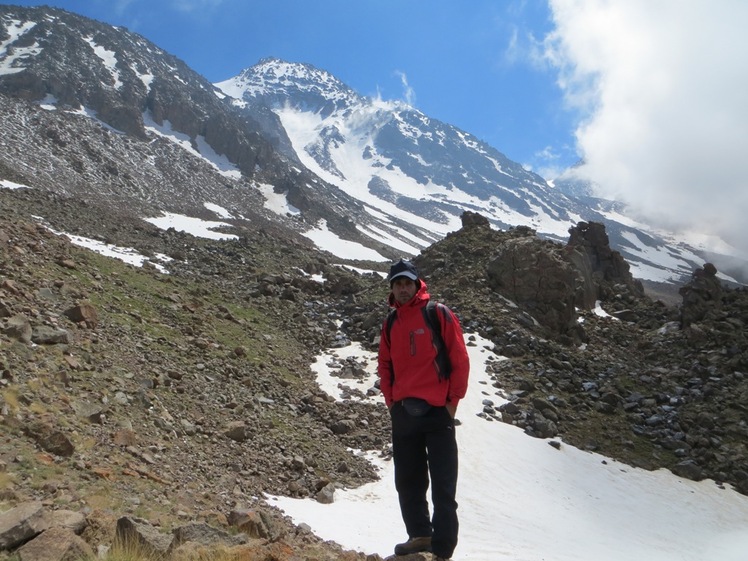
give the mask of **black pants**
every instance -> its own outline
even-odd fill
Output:
[[[432,536],[432,551],[439,557],[450,558],[457,544],[458,530],[457,503],[455,499],[458,470],[458,458],[454,422],[445,407],[433,407],[426,415],[419,417],[410,416],[399,401],[391,408],[393,451],[396,488],[403,520],[409,537]],[[429,476],[432,489],[431,496],[434,509],[433,521],[429,515],[429,507],[426,494],[429,487]]]

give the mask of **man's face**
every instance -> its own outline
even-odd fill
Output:
[[[417,289],[416,282],[406,277],[399,277],[394,280],[392,287],[392,293],[396,301],[402,305],[411,300],[416,293]]]

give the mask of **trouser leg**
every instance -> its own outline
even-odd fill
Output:
[[[427,434],[427,445],[434,512],[433,521],[432,549],[436,555],[449,559],[457,545],[459,525],[457,513],[456,490],[458,471],[458,455],[453,422],[450,417],[447,426]],[[448,416],[445,409],[443,413]]]
[[[395,470],[395,484],[398,496],[402,517],[409,537],[431,536],[432,529],[427,498],[427,493],[429,485],[429,477],[426,448],[426,437],[424,433],[409,430],[411,421],[402,408],[396,405],[397,411],[393,411],[393,458]]]

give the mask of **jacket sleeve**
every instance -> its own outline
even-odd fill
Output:
[[[450,309],[445,307],[445,314],[444,321],[442,326],[443,338],[447,351],[449,357],[451,369],[450,378],[450,386],[447,397],[448,402],[455,405],[466,395],[470,368],[469,359],[462,329],[458,319]]]
[[[387,319],[383,323],[380,335],[380,340],[378,356],[378,371],[380,383],[380,390],[384,396],[385,402],[388,407],[392,405],[393,401],[392,394],[393,368],[391,357],[390,342],[386,338],[385,331]]]

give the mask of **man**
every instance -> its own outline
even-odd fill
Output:
[[[435,561],[448,561],[457,545],[458,527],[456,492],[458,461],[454,418],[459,401],[465,396],[469,372],[469,360],[460,324],[454,314],[444,305],[436,305],[437,325],[432,325],[427,287],[413,264],[402,259],[391,267],[389,275],[390,288],[389,303],[394,310],[383,323],[378,356],[380,387],[391,416],[395,483],[402,515],[409,538],[406,542],[396,545],[394,554],[403,555],[423,551],[433,551]],[[430,484],[434,512],[431,520],[426,494]]]

